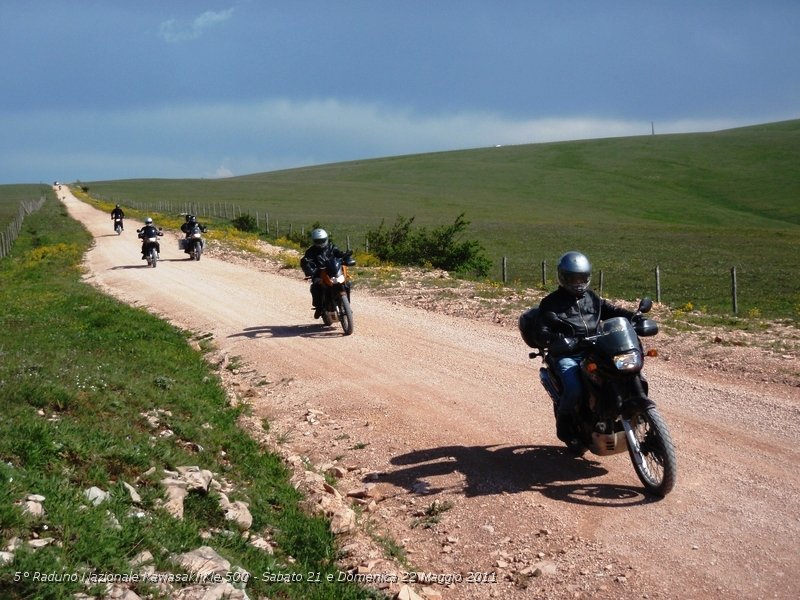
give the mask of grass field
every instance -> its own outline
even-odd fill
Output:
[[[5,228],[12,218],[18,214],[19,208],[21,202],[32,201],[38,200],[41,196],[47,194],[51,188],[49,186],[20,184],[22,185],[0,185],[0,231],[5,230]]]
[[[180,574],[169,557],[208,544],[233,564],[253,574],[321,573],[321,582],[299,581],[285,582],[251,581],[246,588],[251,597],[339,599],[376,598],[380,595],[336,580],[336,548],[326,520],[309,516],[299,507],[300,495],[288,481],[289,473],[279,457],[262,449],[238,424],[238,417],[249,408],[230,406],[217,375],[187,339],[207,340],[207,334],[177,330],[149,313],[117,302],[81,281],[81,259],[91,242],[90,236],[49,193],[44,207],[26,218],[10,257],[0,260],[0,548],[4,551],[15,537],[24,542],[10,563],[0,564],[0,599],[71,599],[77,591],[103,597],[100,584],[90,588],[70,578],[93,573],[139,573],[130,561],[145,549],[153,554],[158,571]],[[159,508],[163,470],[183,465],[198,465],[233,484],[229,499],[247,501],[253,517],[252,531],[272,539],[277,546],[273,555],[254,548],[226,521],[213,495],[190,494],[186,499],[184,520],[178,521]],[[157,409],[170,412],[163,418],[173,435],[157,435],[142,414]],[[24,500],[33,493],[44,497],[45,516],[36,518],[23,512]],[[92,506],[83,495],[93,485],[111,493],[111,500]],[[36,551],[26,543],[33,538],[51,538],[52,543]],[[137,486],[142,503],[133,503],[122,482]],[[139,583],[132,587],[143,597],[154,591],[152,585]],[[34,574],[60,577],[47,583],[35,580]]]
[[[269,212],[271,220],[306,228],[317,220],[330,230],[340,244],[348,234],[356,245],[363,245],[364,234],[385,219],[390,225],[397,215],[414,216],[418,225],[433,226],[451,223],[463,211],[471,224],[468,235],[482,243],[495,263],[492,278],[501,279],[501,257],[508,257],[508,279],[530,286],[541,285],[541,261],[549,265],[547,286],[552,286],[553,266],[562,252],[574,248],[585,252],[604,277],[604,294],[615,297],[656,296],[655,267],[660,268],[662,301],[676,307],[689,306],[717,314],[732,311],[730,267],[737,267],[739,314],[800,320],[800,280],[796,273],[800,239],[800,121],[789,121],[712,133],[653,136],[500,147],[387,158],[310,167],[217,180],[129,180],[86,183],[94,193],[124,204],[128,200],[238,204],[245,212]]]

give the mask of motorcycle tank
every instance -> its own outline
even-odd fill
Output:
[[[598,347],[604,355],[613,355],[632,350],[639,349],[640,346],[638,338],[630,321],[622,317],[615,317],[602,322],[599,329],[600,337],[597,343]]]

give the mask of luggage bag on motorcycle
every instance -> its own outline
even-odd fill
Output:
[[[183,239],[179,239],[178,242],[179,246],[179,250],[186,250],[186,244],[187,240],[185,238]]]
[[[524,341],[529,347],[541,349],[547,345],[536,337],[536,331],[539,314],[539,306],[530,309],[522,313],[519,318],[518,324],[521,336]]]

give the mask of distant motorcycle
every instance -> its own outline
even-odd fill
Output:
[[[115,217],[114,220],[114,230],[118,236],[121,234],[123,230],[123,219],[120,217]]]
[[[196,223],[188,232],[186,238],[179,240],[179,247],[187,253],[192,260],[199,261],[204,248],[204,242],[201,234],[207,230]]]
[[[569,449],[579,455],[588,450],[594,454],[602,456],[628,451],[636,474],[648,492],[663,497],[673,489],[678,474],[674,445],[665,421],[648,395],[648,382],[641,373],[645,355],[639,338],[658,334],[658,323],[642,317],[652,308],[652,301],[646,297],[641,302],[632,322],[619,316],[600,322],[597,335],[578,341],[578,350],[585,353],[580,366],[582,379],[587,393],[579,404],[572,431],[578,442]],[[534,337],[536,319],[557,320],[556,314],[539,314],[538,307],[521,314],[519,325],[523,340],[536,351],[529,353],[530,358],[542,357],[543,365],[539,371],[541,383],[552,400],[556,417],[561,393],[561,385],[557,368],[545,345]]]
[[[354,329],[352,309],[350,303],[351,286],[348,273],[348,266],[353,266],[355,262],[349,253],[346,253],[344,259],[333,256],[328,257],[325,262],[318,270],[318,274],[321,280],[323,291],[322,319],[324,324],[329,326],[337,321],[341,324],[345,336],[352,334]]]

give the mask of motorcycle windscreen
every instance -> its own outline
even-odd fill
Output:
[[[331,257],[327,259],[325,265],[326,271],[331,278],[334,279],[342,273],[342,260],[335,257]]]
[[[626,319],[622,317],[615,317],[602,322],[599,329],[600,337],[597,344],[603,354],[607,355],[614,355],[639,348],[639,341],[631,323]]]

